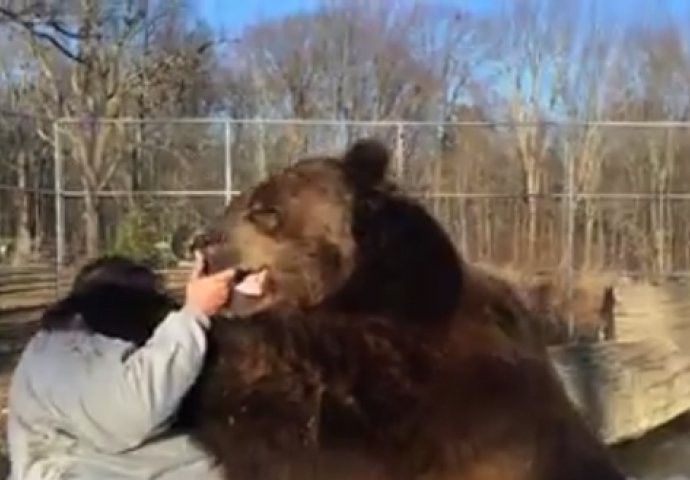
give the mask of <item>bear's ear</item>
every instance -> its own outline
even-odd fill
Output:
[[[389,152],[383,143],[375,139],[363,139],[354,143],[346,152],[343,160],[346,177],[349,183],[357,190],[368,190],[376,187],[384,181],[389,163]]]

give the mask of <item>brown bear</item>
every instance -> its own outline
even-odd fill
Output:
[[[376,140],[360,140],[340,158],[306,158],[277,173],[234,200],[217,223],[195,243],[204,253],[209,271],[235,266],[244,278],[235,290],[227,317],[213,322],[208,365],[181,412],[180,428],[191,428],[200,442],[224,464],[229,479],[288,479],[624,480],[603,446],[592,434],[567,397],[542,348],[528,348],[505,332],[519,329],[526,313],[516,302],[504,300],[491,285],[483,285],[462,260],[442,227],[422,206],[398,191],[386,178],[389,151]],[[242,286],[249,279],[264,286],[260,295],[249,294]]]

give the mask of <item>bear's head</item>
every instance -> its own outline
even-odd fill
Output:
[[[240,270],[245,279],[234,292],[230,309],[233,315],[246,316],[261,312],[305,312],[315,309],[330,309],[342,312],[388,316],[397,320],[417,322],[444,321],[457,307],[461,281],[460,261],[455,248],[443,229],[421,205],[402,194],[386,178],[389,161],[389,152],[378,140],[366,139],[353,144],[341,158],[331,157],[305,158],[279,172],[234,199],[217,222],[195,240],[194,247],[202,250],[210,272],[231,266]],[[251,283],[263,285],[261,295],[254,295],[242,286]]]

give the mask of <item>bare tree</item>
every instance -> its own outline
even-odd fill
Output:
[[[564,55],[565,39],[568,34],[567,23],[559,22],[557,7],[553,2],[535,0],[512,4],[487,33],[490,35],[488,41],[494,44],[496,55],[507,59],[499,63],[500,78],[510,82],[506,113],[512,122],[523,123],[515,129],[516,153],[523,168],[524,182],[524,192],[527,198],[528,209],[525,247],[516,246],[516,251],[525,250],[528,263],[536,262],[539,227],[539,195],[544,192],[546,184],[545,163],[549,146],[548,130],[541,124],[552,106],[556,103],[561,92],[559,82],[561,74],[558,70],[563,65],[557,60]]]
[[[563,64],[561,69],[562,107],[569,118],[592,122],[605,119],[608,112],[608,102],[615,92],[614,67],[621,58],[621,33],[610,28],[605,29],[598,11],[600,4],[590,1],[575,6],[571,3],[563,6],[570,6],[569,15],[588,19],[578,34],[585,39],[579,42],[575,34],[566,40],[570,54],[558,60]],[[603,163],[611,148],[607,148],[610,130],[593,123],[567,133],[572,133],[572,142],[568,142],[570,158],[566,160],[574,162],[574,190],[584,193],[597,193],[602,191]],[[585,270],[592,269],[595,264],[602,266],[604,253],[602,248],[603,224],[599,203],[589,196],[577,201],[583,206],[584,220],[583,237],[574,243],[582,245],[582,265]],[[595,263],[595,229],[598,225],[599,241],[598,259]]]
[[[80,123],[65,125],[60,133],[69,140],[69,152],[78,168],[81,185],[85,192],[84,201],[85,240],[86,254],[92,256],[98,254],[100,229],[97,192],[106,187],[118,168],[123,156],[111,154],[114,143],[123,134],[121,126],[99,122],[100,118],[116,118],[126,113],[129,105],[144,91],[184,80],[184,72],[194,71],[199,57],[211,44],[207,40],[191,49],[162,51],[146,64],[141,64],[131,53],[130,49],[143,31],[156,28],[173,9],[170,3],[159,4],[159,11],[145,18],[144,13],[135,2],[109,4],[95,0],[80,0],[66,21],[59,20],[59,12],[52,12],[46,17],[37,16],[35,11],[13,12],[3,8],[0,13],[17,26],[31,54],[32,67],[37,77],[37,102],[35,106],[40,113],[52,118],[68,117],[81,119]],[[52,141],[52,132],[40,131],[46,140]]]

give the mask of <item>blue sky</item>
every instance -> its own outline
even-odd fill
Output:
[[[198,11],[202,18],[207,21],[215,28],[225,27],[227,30],[236,32],[244,27],[261,19],[280,17],[286,14],[315,9],[321,2],[317,0],[195,0]],[[491,9],[497,2],[493,0],[443,0],[444,4],[461,6],[475,10]]]
[[[196,4],[199,14],[215,28],[224,27],[231,31],[235,31],[262,18],[278,17],[290,13],[312,9],[319,4],[318,0],[196,0]]]
[[[238,33],[244,27],[261,19],[274,18],[287,14],[316,8],[320,2],[316,0],[194,0],[194,4],[201,17],[216,28],[225,28],[228,32]],[[664,12],[668,12],[675,20],[690,24],[690,0],[597,0],[606,13],[613,21],[622,22],[633,20],[644,22],[653,21],[664,16]],[[504,0],[440,0],[440,3],[457,6],[476,11],[490,12],[498,7]]]
[[[588,17],[591,13],[591,7],[594,6],[598,20],[597,24],[603,27],[604,31],[616,37],[620,27],[632,24],[657,26],[662,22],[670,20],[684,27],[690,24],[690,0],[554,0],[558,6],[560,2],[574,2],[570,5],[590,6],[582,11],[583,15],[571,20],[577,23],[576,29],[591,27]],[[215,29],[222,29],[227,37],[236,37],[241,35],[244,28],[265,19],[274,19],[289,14],[317,9],[324,0],[193,0],[197,13]],[[481,14],[491,15],[499,12],[506,6],[529,0],[368,0],[374,2],[429,3],[442,4]],[[624,42],[623,48],[627,47]]]

